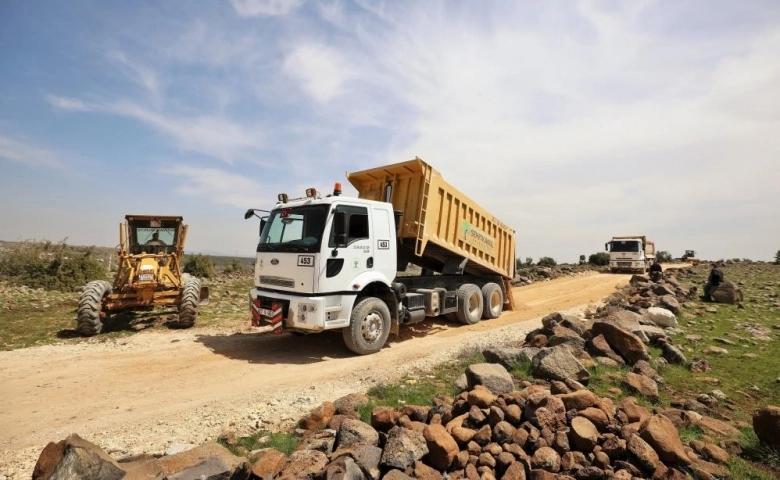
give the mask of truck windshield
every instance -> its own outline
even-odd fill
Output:
[[[640,241],[612,241],[610,251],[615,252],[640,252]]]
[[[329,208],[328,204],[327,205],[306,206],[287,208],[283,208],[272,211],[261,235],[257,251],[298,252],[314,253],[319,251]]]

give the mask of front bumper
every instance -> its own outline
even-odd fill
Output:
[[[271,327],[274,332],[279,333],[284,329],[299,330],[311,332],[318,332],[326,329],[325,301],[324,297],[305,297],[281,294],[277,292],[270,292],[254,288],[250,290],[250,310],[252,317],[252,327]]]

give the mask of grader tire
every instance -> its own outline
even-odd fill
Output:
[[[189,277],[184,285],[181,303],[179,306],[178,328],[189,328],[194,326],[197,318],[200,299],[200,279],[193,277]]]
[[[112,286],[108,281],[98,280],[87,283],[83,290],[78,304],[77,313],[77,331],[80,335],[88,337],[99,334],[102,330],[103,325],[100,316],[102,308],[102,298],[111,292]]]

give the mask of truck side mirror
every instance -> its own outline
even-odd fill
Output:
[[[609,244],[607,243],[605,243],[605,251],[609,251]]]
[[[259,232],[260,235],[262,236],[263,231],[268,221],[266,217],[260,219]]]
[[[252,209],[248,209],[245,213],[244,218],[247,219],[251,218],[254,214],[254,210]]]
[[[334,216],[334,221],[333,226],[335,243],[337,248],[342,247],[346,247],[347,243],[347,216],[346,212],[339,212],[337,211]]]

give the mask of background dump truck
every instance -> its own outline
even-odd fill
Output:
[[[610,269],[613,273],[618,272],[636,272],[645,273],[655,261],[655,245],[653,241],[649,240],[644,236],[614,236],[611,241],[605,244],[605,248],[610,254]]]
[[[359,193],[358,198],[343,197],[338,182],[332,194],[322,197],[314,188],[306,189],[306,197],[291,200],[285,193],[278,196],[279,203],[261,219],[255,271],[255,287],[249,292],[253,325],[277,332],[313,333],[341,328],[346,347],[358,354],[372,354],[383,347],[391,331],[396,332],[400,324],[409,324],[442,315],[465,324],[498,317],[504,309],[512,309],[510,279],[514,276],[515,256],[515,232],[445,181],[438,172],[419,158],[409,161],[347,174],[348,179]],[[413,276],[398,275],[411,263],[422,267],[422,274]],[[249,218],[261,210],[249,209],[244,218]]]

